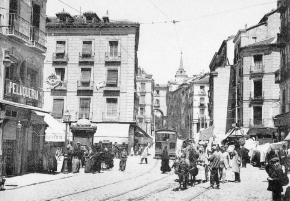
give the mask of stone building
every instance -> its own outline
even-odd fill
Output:
[[[157,131],[159,129],[166,128],[167,126],[167,119],[166,121],[167,115],[167,107],[166,98],[168,90],[168,85],[164,84],[155,84],[154,89],[154,98],[153,102],[155,119],[154,118],[155,123],[155,127]]]
[[[34,172],[42,169],[41,163],[44,138],[44,130],[45,124],[43,118],[43,93],[42,89],[43,83],[43,68],[44,54],[46,50],[45,43],[45,30],[46,0],[2,0],[0,3],[0,97],[0,175],[16,175],[28,172]]]
[[[209,103],[208,107],[210,119],[210,125],[213,126],[213,131],[217,139],[222,139],[226,133],[236,121],[235,117],[236,108],[236,87],[235,73],[233,65],[234,56],[234,52],[233,35],[224,40],[221,45],[219,49],[213,57],[209,66],[210,70],[209,85],[209,93],[208,95],[209,99]]]
[[[154,81],[151,74],[147,74],[143,69],[138,68],[138,73],[136,78],[137,86],[137,93],[139,96],[139,105],[137,117],[137,125],[143,129],[147,134],[152,135],[153,121],[154,123],[153,117],[154,119],[153,104],[153,103]]]
[[[187,139],[191,138],[192,134],[193,109],[193,99],[194,87],[192,83],[183,83],[174,91],[169,91],[167,94],[167,128],[174,130],[175,130],[180,138]]]
[[[277,34],[279,33],[280,23],[280,16],[277,10],[273,10],[265,15],[260,21],[259,23],[253,26],[239,31],[234,39],[235,49],[235,54],[234,63],[237,73],[237,79],[238,93],[241,93],[238,100],[240,109],[238,112],[238,117],[242,126],[248,128],[274,128],[273,117],[279,113],[279,85],[275,83],[275,71],[279,69],[280,63],[280,51],[277,45]]]
[[[136,91],[136,78],[138,63],[137,55],[139,36],[139,24],[126,21],[112,21],[106,16],[101,19],[96,13],[90,12],[86,12],[81,15],[72,17],[68,12],[56,13],[56,17],[49,17],[46,24],[47,34],[47,52],[45,62],[44,78],[48,80],[55,80],[60,83],[55,86],[45,84],[44,96],[46,101],[44,107],[47,110],[52,111],[52,115],[58,119],[62,118],[64,111],[68,110],[72,117],[72,121],[77,121],[82,118],[88,119],[89,121],[97,124],[97,131],[87,139],[83,139],[81,143],[89,145],[101,141],[104,143],[124,143],[132,145],[134,136],[134,127],[136,124],[137,98]],[[74,128],[74,137],[82,133],[86,133],[86,129],[80,128]]]
[[[280,12],[281,20],[281,27],[280,32],[278,35],[278,43],[280,48],[281,60],[281,64],[279,69],[275,73],[275,83],[279,84],[280,88],[280,110],[279,114],[274,119],[275,126],[279,128],[278,129],[280,139],[283,139],[289,135],[290,129],[290,42],[289,44],[290,38],[289,26],[290,15],[289,10],[290,6],[290,2],[285,0],[278,0],[278,11]],[[286,139],[289,139],[290,135],[289,137]]]
[[[210,123],[210,119],[208,114],[208,105],[209,101],[208,97],[209,85],[209,74],[199,74],[201,75],[194,76],[194,77],[191,82],[193,83],[193,113],[192,118],[193,116],[192,129],[192,133],[191,137],[193,138],[197,137],[195,135],[201,131],[209,127]]]

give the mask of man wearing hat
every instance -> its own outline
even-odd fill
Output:
[[[213,189],[215,182],[217,187],[218,190],[219,188],[219,180],[218,171],[220,166],[220,162],[221,158],[219,153],[217,152],[217,148],[214,144],[212,147],[211,155],[208,160],[210,161],[209,167],[210,173],[210,185]]]

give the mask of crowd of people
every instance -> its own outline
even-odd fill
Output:
[[[173,167],[175,172],[178,176],[178,180],[180,184],[180,188],[187,188],[187,185],[194,185],[199,183],[204,182],[210,181],[210,187],[219,189],[221,183],[230,181],[237,182],[241,182],[240,173],[241,164],[244,159],[243,154],[243,148],[238,145],[234,146],[229,146],[227,145],[221,146],[213,144],[202,145],[198,144],[188,141],[184,141],[181,149],[177,151],[177,156],[171,168],[169,165],[169,158],[168,153],[167,146],[164,147],[161,158],[162,159],[161,166],[161,173],[170,172]]]

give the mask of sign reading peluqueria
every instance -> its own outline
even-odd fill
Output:
[[[20,84],[15,83],[9,80],[6,80],[6,89],[5,94],[12,94],[36,100],[40,99],[39,98],[39,91],[35,90],[35,89],[24,86]]]
[[[5,82],[5,88],[4,99],[7,99],[14,102],[20,103],[37,107],[41,107],[42,101],[42,91],[29,87],[26,86],[12,81],[13,80],[6,79]]]

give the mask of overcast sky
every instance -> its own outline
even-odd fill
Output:
[[[103,17],[108,9],[110,19],[120,20],[124,19],[141,23],[140,34],[138,57],[139,61],[139,66],[145,69],[149,73],[153,74],[155,81],[159,83],[165,83],[174,78],[175,73],[179,66],[180,52],[183,51],[183,61],[185,69],[189,75],[196,74],[203,71],[208,73],[209,69],[209,64],[214,54],[218,49],[222,41],[230,35],[236,34],[238,30],[244,28],[246,24],[251,26],[259,22],[263,15],[276,8],[277,0],[48,0],[47,5],[47,16],[54,16],[58,12],[64,10],[74,15],[81,13],[79,12],[92,11],[97,13],[99,17]],[[170,21],[179,19],[180,23],[156,23],[152,24],[151,22]],[[71,4],[71,8],[63,3]]]

